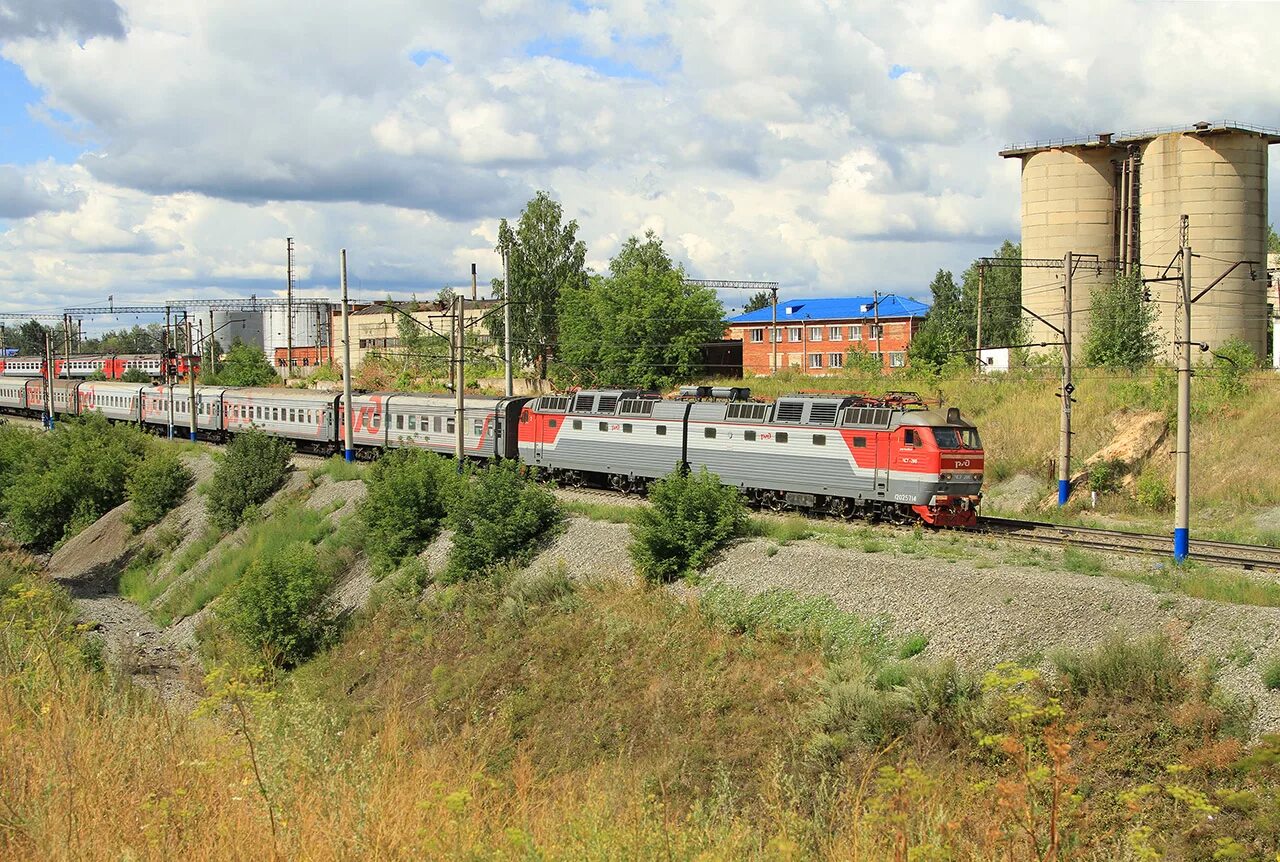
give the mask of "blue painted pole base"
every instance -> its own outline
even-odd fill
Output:
[[[355,449],[344,449],[344,460],[347,462],[354,462],[355,458]]]
[[[194,432],[190,432],[189,436],[190,442],[197,442],[197,434]]]
[[[1058,482],[1058,506],[1065,506],[1069,498],[1070,484],[1069,480],[1060,479]]]
[[[1185,528],[1176,528],[1174,531],[1174,556],[1175,562],[1181,563],[1187,559],[1189,551],[1189,529]]]

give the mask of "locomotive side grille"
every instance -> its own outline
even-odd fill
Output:
[[[574,412],[591,412],[596,396],[588,394],[579,394],[576,398],[574,405]]]
[[[830,425],[834,424],[838,407],[836,404],[822,403],[812,403],[810,409],[809,420],[810,424]]]
[[[797,401],[779,401],[776,408],[775,421],[782,422],[790,422],[799,423],[802,419],[804,403]]]
[[[728,405],[726,418],[731,420],[735,419],[753,421],[761,421],[765,419],[768,408],[767,404],[747,403],[733,403]]]
[[[647,416],[652,415],[653,409],[656,402],[654,399],[629,399],[621,402],[619,413],[623,415],[634,415]]]
[[[614,413],[618,400],[617,396],[601,396],[595,412],[602,413]]]

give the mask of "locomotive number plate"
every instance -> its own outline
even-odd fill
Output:
[[[799,507],[811,507],[815,505],[816,501],[816,496],[811,494],[792,492],[786,493],[786,500],[788,504]]]

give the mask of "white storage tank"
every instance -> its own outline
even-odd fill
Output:
[[[212,310],[211,315],[213,336],[224,353],[229,349],[236,339],[247,345],[262,349],[263,345],[263,316],[261,311],[218,308]]]

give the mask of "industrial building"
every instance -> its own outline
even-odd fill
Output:
[[[779,302],[774,326],[774,309],[770,306],[727,319],[725,338],[742,341],[742,369],[758,374],[768,374],[776,368],[792,368],[817,376],[841,372],[847,352],[852,348],[867,352],[888,369],[906,367],[907,349],[929,310],[927,304],[890,294],[874,296],[796,299]]]
[[[1021,162],[1021,225],[1024,307],[1059,326],[1063,310],[1062,271],[1030,265],[1039,259],[1061,259],[1066,252],[1095,256],[1075,271],[1072,294],[1073,354],[1081,353],[1088,330],[1091,292],[1099,282],[1110,282],[1118,273],[1139,273],[1152,278],[1174,259],[1180,247],[1180,217],[1189,215],[1189,238],[1193,253],[1192,284],[1199,290],[1238,260],[1258,261],[1256,268],[1240,267],[1195,304],[1191,340],[1207,342],[1211,349],[1235,335],[1247,341],[1260,356],[1266,355],[1268,328],[1266,255],[1268,146],[1280,140],[1280,131],[1233,122],[1201,123],[1186,127],[1114,133],[1009,146],[999,154]],[[1157,322],[1167,359],[1173,357],[1178,284],[1168,282],[1149,285],[1159,311]],[[1055,342],[1059,337],[1045,324],[1028,315],[1032,343]]]

